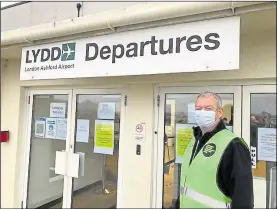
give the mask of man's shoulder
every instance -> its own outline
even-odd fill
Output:
[[[247,150],[248,150],[248,146],[244,139],[240,137],[236,136],[230,141],[229,146],[232,147],[241,147]]]
[[[236,135],[230,142],[226,148],[225,152],[223,157],[226,159],[226,158],[230,160],[234,157],[245,156],[249,155],[250,158],[250,152],[248,148],[248,146],[245,141],[241,138],[237,136]]]
[[[244,139],[238,136],[234,133],[226,128],[222,130],[219,132],[223,132],[228,135],[230,140],[228,146],[228,147],[239,146],[243,146],[247,148],[248,150],[248,146]]]

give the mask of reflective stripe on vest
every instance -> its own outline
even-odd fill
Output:
[[[181,194],[185,195],[190,198],[194,200],[195,201],[199,202],[212,208],[231,208],[230,205],[231,204],[224,203],[217,200],[213,199],[208,196],[202,194],[193,190],[193,189],[186,187],[182,187],[181,190]]]

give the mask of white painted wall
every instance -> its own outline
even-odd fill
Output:
[[[67,19],[76,18],[78,13],[77,12],[77,3],[81,3],[82,5],[80,12],[80,17],[105,11],[124,8],[130,6],[138,4],[143,4],[143,2],[130,2],[126,1],[120,2],[115,1],[103,2],[95,2],[78,1],[66,2],[62,1],[52,2],[37,2],[33,1],[28,3],[9,8],[7,9],[1,10],[1,32],[11,30],[52,22],[61,21]],[[13,17],[21,17],[16,19],[18,21],[13,21]]]
[[[259,31],[241,37],[241,68],[237,70],[225,72],[216,72],[186,73],[165,75],[139,76],[104,78],[72,79],[64,79],[52,81],[29,81],[19,82],[19,60],[12,61],[3,69],[1,86],[2,90],[1,99],[1,129],[11,130],[11,139],[9,143],[1,144],[2,153],[1,164],[2,175],[1,176],[1,191],[2,207],[19,207],[20,203],[19,189],[20,187],[19,175],[20,167],[25,140],[22,136],[24,128],[24,124],[21,120],[24,107],[24,90],[19,86],[25,86],[45,89],[56,86],[81,88],[90,86],[127,85],[128,101],[126,116],[126,130],[123,136],[123,149],[125,158],[123,158],[123,197],[124,199],[122,207],[151,207],[151,185],[153,182],[152,176],[153,154],[154,108],[154,95],[153,88],[155,83],[181,83],[188,86],[191,85],[223,84],[276,83],[276,33],[275,28],[269,31]],[[135,154],[136,143],[133,136],[135,124],[141,122],[146,122],[147,139],[142,146],[141,157]]]
[[[22,146],[21,141],[23,141],[23,138],[19,130],[20,119],[22,112],[21,106],[23,106],[21,95],[24,95],[24,90],[21,89],[18,82],[19,76],[19,68],[18,63],[14,62],[15,63],[8,63],[9,67],[1,66],[1,130],[8,130],[10,133],[10,138],[9,142],[5,143],[1,143],[1,207],[13,207],[14,202],[17,195],[19,179],[20,175],[15,174],[19,174],[21,157],[22,157],[20,150],[22,150]],[[1,60],[1,64],[3,63]],[[23,127],[20,128],[22,130]]]
[[[128,85],[128,104],[126,114],[126,121],[124,137],[124,154],[126,157],[124,158],[123,175],[123,195],[124,199],[122,208],[130,208],[134,207],[139,208],[151,208],[151,187],[152,183],[153,147],[153,134],[154,128],[153,113],[154,99],[153,85],[149,84],[142,85],[138,84]],[[142,122],[146,123],[146,140],[141,145],[141,155],[136,155],[136,147],[137,143],[134,138],[135,125]]]

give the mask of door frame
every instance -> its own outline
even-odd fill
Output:
[[[157,99],[155,107],[155,126],[157,133],[155,138],[154,151],[154,156],[153,189],[153,193],[152,208],[162,208],[163,202],[163,169],[164,147],[164,139],[163,141],[164,133],[164,113],[165,95],[167,94],[174,93],[178,94],[179,93],[189,94],[190,93],[198,93],[204,91],[210,91],[218,93],[234,93],[234,123],[233,130],[237,135],[241,136],[241,112],[242,104],[241,99],[242,93],[242,89],[241,85],[206,85],[202,86],[200,85],[198,86],[158,86],[155,91]]]
[[[263,94],[263,93],[267,94],[274,93],[276,94],[276,85],[272,84],[274,85],[251,85],[243,86],[243,97],[242,101],[243,103],[242,120],[244,121],[242,125],[242,136],[249,146],[250,148],[250,122],[251,108],[250,110],[251,104],[251,94],[259,94],[259,93]],[[266,181],[264,178],[258,177],[254,177],[253,175],[254,198],[254,204],[255,208],[259,208],[261,207],[265,208],[267,204],[267,201],[266,192],[262,193],[266,196],[256,195],[255,194],[255,190],[259,191],[264,189],[264,184],[266,188]],[[260,203],[264,205],[261,205],[255,206],[258,201]]]
[[[29,90],[28,95],[29,100],[28,103],[27,109],[26,128],[25,139],[26,139],[25,143],[24,160],[24,168],[23,193],[22,207],[27,208],[28,189],[29,177],[29,170],[31,155],[31,140],[32,128],[33,106],[33,97],[36,95],[68,95],[68,110],[67,114],[68,118],[71,118],[72,108],[71,103],[72,105],[72,90]],[[68,150],[69,145],[70,141],[70,135],[68,135],[66,141],[66,145],[65,150]],[[64,186],[63,191],[63,203],[67,197],[65,196],[67,192]],[[64,176],[63,180],[65,185],[70,179],[70,177]],[[70,131],[70,123],[67,123],[67,131]]]
[[[123,167],[123,160],[119,160],[123,158],[124,143],[120,143],[127,137],[124,137],[125,120],[126,112],[126,108],[127,108],[125,104],[127,99],[126,92],[125,88],[101,88],[97,87],[95,88],[53,88],[45,90],[46,89],[29,89],[27,92],[28,103],[27,105],[25,129],[24,136],[25,139],[24,146],[23,173],[22,178],[23,178],[22,185],[22,202],[21,204],[22,208],[27,208],[28,189],[29,177],[29,166],[31,155],[31,138],[32,130],[33,104],[33,97],[36,95],[68,95],[68,110],[67,114],[68,118],[67,129],[68,136],[67,134],[66,145],[65,150],[68,152],[73,153],[75,146],[74,140],[75,132],[76,101],[77,94],[116,94],[121,95],[121,104],[120,127],[120,140],[119,147],[123,151],[119,152],[118,167],[117,207],[120,208],[123,203],[122,191]],[[73,178],[68,176],[64,176],[62,203],[62,208],[71,208],[73,188]],[[68,162],[65,163],[68,165]]]
[[[118,162],[118,170],[117,193],[117,208],[121,208],[123,204],[122,188],[123,186],[123,160],[122,160],[124,156],[124,139],[127,139],[124,136],[125,130],[124,132],[125,125],[126,107],[125,105],[126,93],[124,89],[110,89],[106,88],[108,89],[73,89],[72,102],[72,112],[71,116],[72,116],[70,132],[71,138],[69,150],[72,153],[74,153],[75,147],[75,140],[74,138],[76,130],[75,131],[76,121],[76,113],[77,95],[109,95],[113,94],[120,95],[121,97],[120,123],[119,149],[119,153]],[[68,197],[67,204],[65,208],[72,208],[73,192],[73,179],[72,177],[66,186],[67,187],[66,191],[68,191]]]
[[[250,85],[248,86],[243,86],[243,96],[242,100],[243,104],[242,119],[245,119],[244,123],[242,125],[242,136],[247,143],[249,146],[250,144],[250,109],[251,101],[250,103],[252,93],[258,93],[256,94],[263,93],[275,93],[276,95],[276,85]]]

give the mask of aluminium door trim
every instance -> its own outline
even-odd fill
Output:
[[[243,86],[243,109],[242,118],[244,122],[242,125],[242,136],[249,146],[250,149],[250,129],[251,103],[251,94],[260,94],[258,93],[264,94],[262,93],[269,94],[276,94],[276,85],[251,85],[247,86]],[[263,202],[260,202],[261,198],[262,199],[261,195],[257,196],[255,196],[255,190],[260,190],[264,188],[266,188],[266,179],[262,177],[257,177],[253,176],[253,177],[254,198],[255,202],[257,202],[262,205],[255,206],[257,207],[254,208],[266,207],[266,196],[262,198],[264,198]],[[265,192],[263,192],[263,195],[265,195]]]
[[[25,155],[24,158],[25,158],[23,174],[24,177],[23,182],[23,193],[22,206],[23,208],[27,208],[28,189],[29,177],[30,172],[29,171],[29,166],[31,154],[31,140],[32,132],[33,102],[33,97],[36,95],[68,95],[68,114],[67,112],[68,118],[67,116],[68,120],[71,114],[71,106],[72,90],[29,90],[28,97],[30,98],[29,103],[27,106],[28,111],[26,121],[26,130],[25,137],[24,136],[25,140],[26,138],[24,151]],[[66,147],[70,146],[69,145],[69,141],[67,137],[66,142]],[[69,122],[67,125],[67,131],[69,130],[70,126]],[[68,181],[65,176],[64,179],[64,184]],[[64,194],[63,192],[63,196],[64,198]]]
[[[77,99],[77,95],[109,95],[113,94],[120,95],[121,97],[120,123],[120,131],[119,148],[120,152],[119,150],[118,165],[118,174],[117,191],[118,189],[117,196],[117,208],[122,208],[123,206],[123,199],[122,192],[123,184],[123,168],[124,146],[124,136],[125,130],[124,132],[125,125],[126,105],[125,107],[124,101],[126,93],[124,89],[106,89],[102,88],[104,89],[73,89],[72,100],[72,108],[71,119],[70,136],[71,136],[69,144],[69,150],[67,150],[71,153],[74,153],[75,147],[75,136],[76,132],[75,127],[76,127]],[[72,196],[74,184],[73,183],[73,178],[71,178],[64,187],[67,194],[66,196],[67,198],[64,209],[65,208],[72,208],[72,204],[73,196]]]

